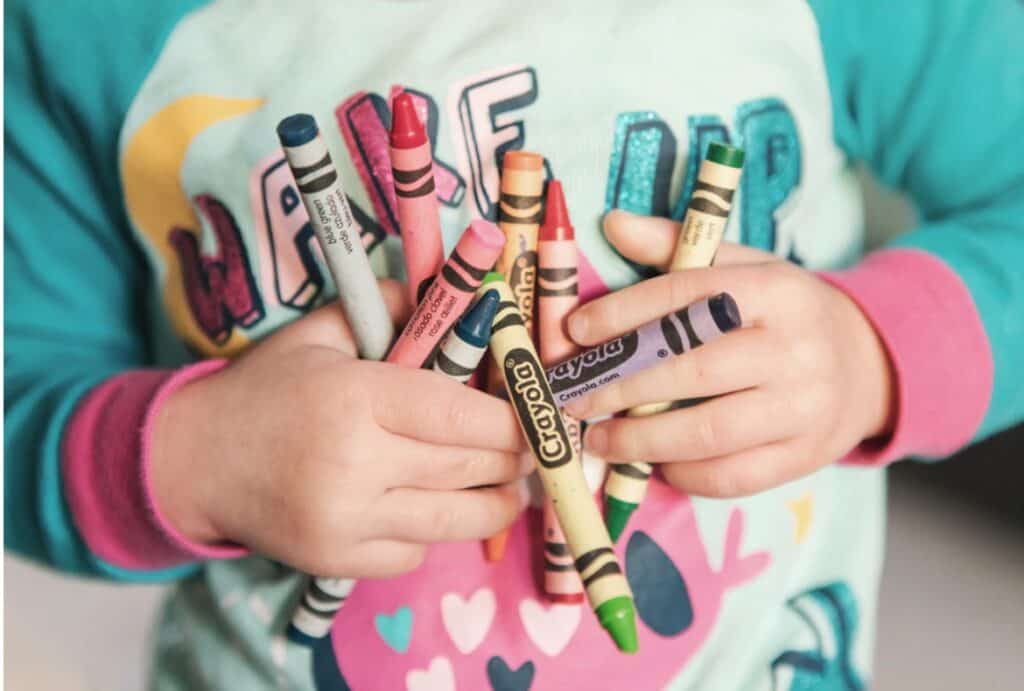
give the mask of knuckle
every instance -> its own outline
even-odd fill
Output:
[[[720,431],[715,419],[712,415],[706,413],[698,416],[692,428],[694,450],[703,457],[708,457],[714,455],[720,444]]]
[[[426,521],[425,525],[426,531],[431,538],[436,541],[445,541],[449,539],[458,525],[459,519],[457,509],[450,504],[443,504],[431,510],[425,518]]]

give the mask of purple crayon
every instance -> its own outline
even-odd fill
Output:
[[[562,406],[619,379],[652,367],[674,355],[681,354],[717,338],[741,325],[741,317],[735,301],[728,293],[721,293],[692,304],[681,310],[645,324],[615,339],[588,349],[546,371],[556,403]]]

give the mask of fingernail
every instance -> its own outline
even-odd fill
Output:
[[[588,326],[588,320],[585,314],[581,312],[576,312],[569,317],[567,326],[570,337],[578,343],[583,342]]]
[[[598,425],[589,428],[585,434],[584,445],[586,449],[597,455],[602,455],[606,449],[608,443],[607,432],[602,426]]]

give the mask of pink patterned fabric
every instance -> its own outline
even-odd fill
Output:
[[[892,249],[869,254],[860,264],[847,271],[825,274],[821,277],[849,295],[870,319],[888,350],[896,378],[898,408],[894,431],[888,439],[866,442],[850,453],[844,462],[854,464],[883,465],[907,456],[944,457],[968,444],[986,414],[993,386],[994,363],[986,333],[966,285],[950,268],[934,256],[920,250]]]
[[[147,569],[164,568],[200,559],[236,558],[247,553],[244,549],[231,545],[206,545],[190,542],[169,524],[155,503],[148,476],[149,443],[156,414],[168,396],[189,382],[221,369],[227,362],[210,359],[173,372],[166,370],[140,370],[127,372],[109,379],[91,392],[80,403],[67,427],[62,449],[62,468],[65,495],[76,526],[90,550],[98,557],[115,566],[128,569]]]

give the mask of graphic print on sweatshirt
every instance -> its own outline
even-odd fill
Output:
[[[269,106],[261,100],[190,96],[172,102],[139,126],[126,143],[122,160],[126,205],[135,226],[162,268],[160,291],[172,325],[193,352],[205,355],[233,355],[274,326],[305,312],[334,294],[306,213],[280,149],[273,143],[248,171],[246,208],[233,208],[212,189],[189,194],[182,188],[185,160],[198,141],[216,134],[217,127]],[[495,218],[500,162],[506,150],[525,147],[530,108],[541,89],[537,69],[527,66],[511,66],[488,71],[450,85],[445,112],[431,95],[412,87],[392,86],[388,97],[360,90],[337,104],[331,120],[320,121],[329,140],[340,135],[346,147],[331,154],[341,171],[356,170],[366,210],[346,187],[365,247],[372,254],[389,235],[400,235],[387,139],[391,99],[404,89],[413,94],[435,150],[441,130],[447,132],[457,153],[454,165],[436,155],[434,169],[439,202],[465,218]],[[747,149],[747,161],[728,238],[769,251],[780,251],[776,215],[800,183],[801,155],[795,120],[784,102],[774,97],[739,104],[731,128],[717,115],[690,115],[685,123],[687,145],[683,149],[668,122],[653,111],[621,111],[608,123],[611,146],[603,195],[573,198],[574,216],[586,218],[614,208],[681,219],[694,184],[700,159],[710,140],[730,141]],[[581,294],[584,301],[607,291],[607,281],[588,259],[586,244],[601,241],[594,231],[581,238]],[[670,207],[670,190],[676,169],[681,177],[679,195]],[[560,174],[559,160],[547,158],[548,176]],[[449,245],[462,226],[445,224]],[[252,218],[251,228],[241,228],[238,218]]]

